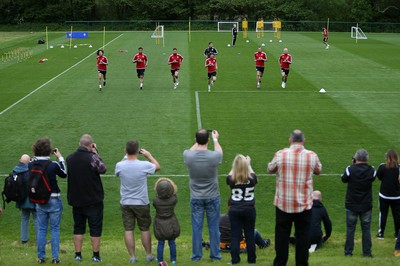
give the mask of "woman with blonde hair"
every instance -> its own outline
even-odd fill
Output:
[[[247,262],[252,264],[256,263],[255,242],[254,234],[256,217],[255,202],[255,197],[254,190],[257,183],[257,178],[250,164],[251,160],[250,157],[239,154],[234,159],[231,170],[227,177],[227,183],[231,189],[231,195],[229,199],[229,209],[228,213],[231,226],[232,235],[231,244],[231,263],[236,264],[240,262],[240,242],[242,239],[242,231],[244,232],[247,248]]]

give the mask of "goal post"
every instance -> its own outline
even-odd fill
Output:
[[[235,21],[218,21],[218,32],[231,32],[233,27],[233,24],[236,24],[237,31],[239,32],[239,22]]]
[[[162,43],[164,48],[165,47],[164,40],[164,25],[158,25],[152,34],[151,37],[152,38],[156,40],[156,44],[160,44],[162,38]]]
[[[360,27],[356,26],[352,26],[351,29],[351,38],[358,40],[359,39],[367,39],[367,37]]]

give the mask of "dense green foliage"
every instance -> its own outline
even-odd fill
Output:
[[[271,265],[274,257],[274,238],[275,212],[272,204],[275,190],[275,176],[265,174],[266,163],[271,160],[275,151],[287,146],[290,131],[295,128],[303,129],[307,138],[306,147],[317,152],[323,165],[323,175],[315,178],[315,188],[321,190],[333,224],[333,233],[325,247],[310,256],[310,265],[373,265],[390,266],[398,264],[398,259],[392,255],[394,244],[392,217],[388,219],[386,239],[381,242],[375,238],[378,218],[377,205],[379,181],[374,182],[374,203],[372,229],[374,259],[362,258],[360,227],[358,223],[353,258],[344,257],[345,216],[344,203],[346,186],[340,180],[340,176],[358,148],[363,147],[369,151],[371,165],[378,166],[384,159],[384,153],[390,148],[400,149],[398,134],[400,75],[400,63],[396,55],[400,53],[399,34],[368,34],[368,40],[359,40],[358,44],[346,33],[330,33],[331,48],[325,51],[321,33],[282,32],[283,43],[279,43],[269,34],[258,40],[254,32],[249,33],[249,44],[239,34],[237,48],[227,47],[231,37],[230,33],[192,32],[190,43],[187,32],[166,32],[165,49],[150,38],[151,32],[107,32],[105,52],[109,60],[108,83],[102,93],[98,92],[94,50],[102,46],[102,34],[90,32],[88,39],[73,40],[78,49],[60,48],[61,44],[68,45],[64,33],[49,33],[50,44],[55,48],[47,50],[45,45],[36,45],[36,40],[43,35],[35,33],[1,34],[0,53],[21,47],[33,47],[35,57],[18,63],[12,60],[0,64],[0,174],[4,175],[11,170],[22,153],[31,154],[31,146],[36,138],[48,135],[65,157],[76,149],[80,135],[87,132],[93,135],[108,169],[107,175],[103,176],[105,192],[105,216],[101,252],[105,265],[126,265],[129,259],[123,239],[123,230],[119,207],[119,180],[113,175],[115,163],[122,159],[124,143],[129,139],[137,138],[143,147],[151,152],[162,166],[157,176],[149,178],[148,185],[151,199],[154,195],[152,188],[158,176],[169,176],[177,183],[179,202],[176,211],[182,227],[182,235],[177,239],[178,253],[178,265],[190,265],[191,237],[188,179],[181,153],[193,144],[194,133],[198,126],[198,112],[203,127],[219,130],[225,159],[219,169],[221,202],[225,203],[230,191],[224,181],[235,155],[241,153],[251,156],[254,169],[260,178],[256,188],[257,228],[263,235],[272,239],[272,247],[261,250],[257,249],[257,265]],[[10,203],[0,218],[0,265],[35,265],[36,249],[32,227],[29,244],[23,246],[19,241],[19,211]],[[66,180],[59,180],[64,207],[61,228],[62,265],[73,265],[72,212],[66,201]],[[218,61],[218,80],[211,93],[207,92],[207,78],[202,51],[211,39],[219,50]],[[139,86],[131,59],[138,46],[142,46],[149,59],[149,66],[146,71],[144,91],[139,91]],[[179,89],[173,89],[167,58],[174,46],[185,58],[181,69]],[[283,47],[288,47],[294,59],[286,89],[280,88],[280,70],[277,61]],[[261,88],[257,89],[253,54],[262,42],[269,58]],[[92,265],[90,242],[87,234],[84,244],[82,265]],[[136,246],[140,265],[153,265],[144,262],[144,250],[138,240]],[[211,263],[216,266],[228,265],[230,254],[223,254],[223,261]],[[203,259],[197,266],[211,266],[207,250]],[[39,89],[7,111],[2,111],[39,87]],[[289,265],[294,265],[294,249],[290,248]],[[318,93],[322,86],[328,93]],[[44,63],[37,63],[42,58],[49,59]],[[157,246],[153,237],[153,253]],[[227,206],[222,204],[222,211],[226,212]],[[204,240],[209,238],[204,229]],[[164,258],[169,258],[167,247]],[[83,44],[93,44],[93,49]],[[196,90],[199,99],[196,105]]]
[[[282,20],[324,20],[328,17],[337,21],[355,21],[364,22],[368,21],[397,22],[400,15],[400,6],[397,0],[295,0],[243,0],[239,1],[233,0],[189,0],[185,1],[177,0],[162,1],[156,0],[115,0],[111,1],[105,0],[71,0],[67,1],[57,0],[0,0],[0,24],[45,23],[70,21],[117,20],[131,20],[154,19],[163,20],[196,19],[218,20],[246,18],[252,21],[261,17],[269,19],[278,18]]]

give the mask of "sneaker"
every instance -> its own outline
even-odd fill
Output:
[[[179,81],[180,80],[176,79],[176,86],[180,85],[179,84]]]
[[[286,87],[286,83],[284,82],[282,82],[282,88],[285,88]]]
[[[175,265],[176,263],[176,261],[170,261],[172,262],[170,263]]]
[[[102,91],[102,87],[100,85],[99,87],[99,91],[101,92]]]
[[[258,81],[257,86],[258,90],[260,87],[260,83]]]
[[[143,83],[140,83],[140,90],[144,89],[143,88]]]
[[[384,234],[380,232],[377,234],[377,239],[382,240],[384,239]]]
[[[38,264],[41,264],[45,263],[45,259],[43,258],[38,258],[37,261]]]
[[[58,259],[52,259],[52,262],[50,263],[55,264],[59,264],[62,262]]]
[[[400,257],[400,250],[395,250],[394,252],[394,256],[399,257]]]
[[[329,49],[330,45],[327,45],[327,49]]]
[[[78,262],[82,262],[82,256],[76,255],[74,259],[74,260]]]
[[[177,89],[177,84],[175,82],[173,89]]]
[[[97,256],[93,256],[92,258],[92,262],[102,262],[102,259],[101,258]]]
[[[129,261],[131,264],[134,264],[138,262],[136,258],[135,257],[131,257]]]
[[[147,255],[145,261],[147,262],[151,262],[155,260],[155,257],[152,255]]]
[[[271,242],[271,240],[269,239],[264,239],[265,244],[260,246],[259,248],[261,249],[266,248],[269,246],[270,246]]]
[[[21,241],[22,246],[23,245],[27,244],[28,241]]]

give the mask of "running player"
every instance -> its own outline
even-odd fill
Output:
[[[216,48],[214,46],[213,48],[213,43],[211,42],[209,42],[208,47],[205,49],[204,54],[207,58],[209,58],[211,53],[215,54],[213,55],[218,55],[218,52]]]
[[[281,67],[282,81],[282,88],[285,88],[286,86],[287,79],[289,72],[290,65],[292,62],[292,57],[288,52],[288,48],[284,48],[283,52],[284,53],[280,55],[279,62]]]
[[[143,53],[143,48],[141,47],[138,48],[138,52],[133,58],[133,63],[136,63],[136,66],[137,76],[140,82],[140,90],[144,89],[143,88],[144,78],[145,67],[146,68],[148,64],[148,59],[146,55],[146,54]]]
[[[102,91],[102,82],[104,87],[106,84],[106,74],[107,70],[108,60],[106,56],[104,56],[104,50],[100,49],[97,52],[97,61],[98,77],[98,81],[99,91]]]
[[[268,60],[267,57],[266,53],[262,51],[262,47],[260,46],[259,45],[257,52],[254,53],[254,59],[256,63],[256,70],[257,76],[256,74],[257,82],[257,88],[259,89],[260,87],[261,79],[263,75],[264,71],[264,65],[267,60]]]
[[[212,91],[211,90],[211,86],[213,86],[216,80],[217,71],[218,67],[217,64],[217,60],[214,56],[214,53],[211,52],[209,58],[206,59],[205,63],[205,67],[209,68],[208,69],[208,92]]]
[[[330,45],[329,47],[328,40],[328,29],[325,27],[323,27],[323,33],[322,31],[323,37],[323,42],[325,45],[327,50],[328,48],[329,50]]]
[[[179,84],[178,76],[179,74],[180,66],[182,63],[184,59],[183,56],[177,53],[177,48],[173,48],[173,52],[170,56],[168,60],[168,64],[171,65],[171,73],[173,80],[174,85],[174,89],[176,89]]]

